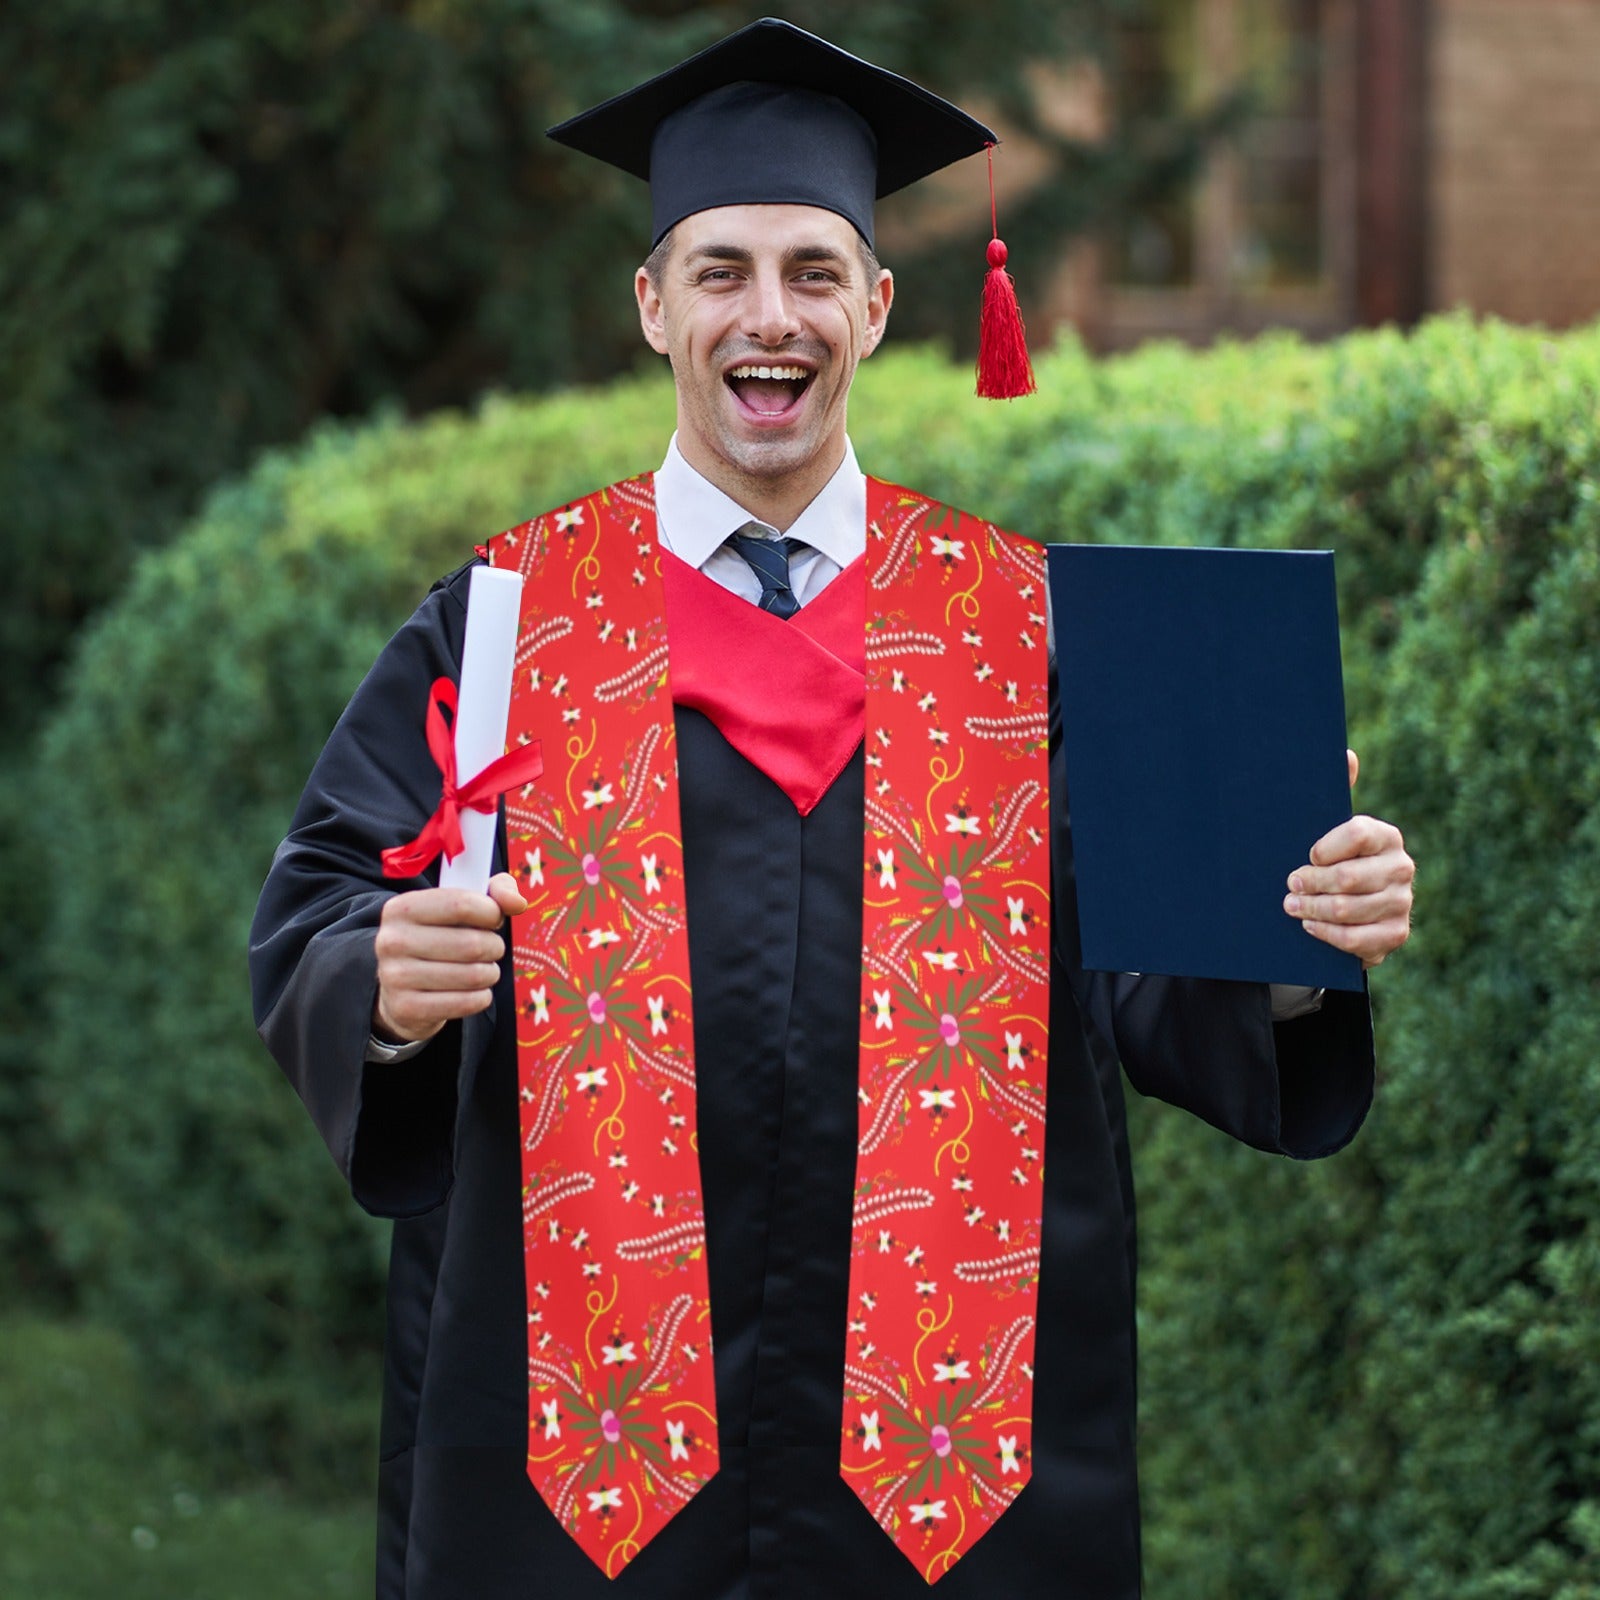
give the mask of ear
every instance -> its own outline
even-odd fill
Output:
[[[868,316],[862,343],[861,358],[867,357],[876,349],[883,337],[894,294],[894,283],[892,273],[886,269],[881,269],[876,283],[869,293]]]
[[[655,352],[662,355],[668,354],[668,345],[665,332],[665,315],[662,299],[642,265],[636,272],[635,289],[642,331],[646,341]]]

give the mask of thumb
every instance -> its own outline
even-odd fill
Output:
[[[1357,783],[1360,767],[1359,758],[1355,750],[1346,748],[1349,779],[1349,786],[1353,790]]]
[[[506,916],[515,916],[527,910],[529,903],[522,893],[515,878],[510,873],[502,872],[493,876],[487,886],[487,892]]]

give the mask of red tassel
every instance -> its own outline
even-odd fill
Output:
[[[1036,391],[1036,384],[1026,344],[1025,332],[1012,278],[1006,270],[1007,246],[997,237],[992,157],[993,145],[988,146],[992,236],[986,252],[990,268],[984,282],[980,326],[976,390],[978,397],[1004,399],[1019,397]]]
[[[976,393],[983,398],[1009,399],[1033,393],[1037,387],[1026,344],[1024,327],[1013,282],[1005,267],[1007,248],[997,237],[987,246],[990,269],[985,278],[981,311]]]

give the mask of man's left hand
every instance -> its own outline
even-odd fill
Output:
[[[1283,909],[1301,920],[1306,931],[1330,944],[1359,956],[1366,968],[1375,966],[1409,938],[1415,864],[1405,849],[1401,833],[1393,824],[1359,814],[1322,836],[1311,848],[1310,862],[1291,873]],[[1355,751],[1348,751],[1350,782],[1353,789],[1360,766]]]

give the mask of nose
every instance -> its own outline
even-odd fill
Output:
[[[781,272],[774,270],[763,270],[753,277],[747,304],[747,322],[745,331],[750,338],[769,348],[779,347],[799,334],[800,328],[793,295]]]

